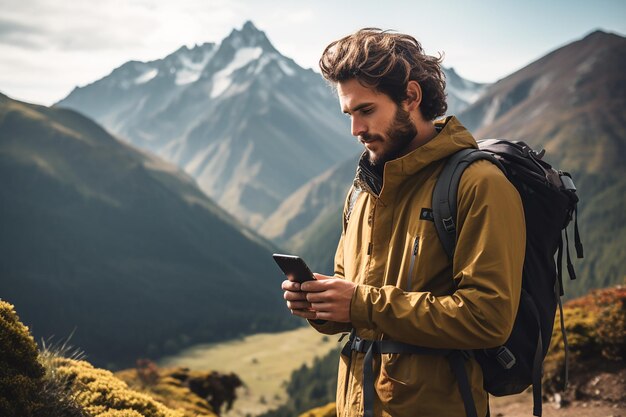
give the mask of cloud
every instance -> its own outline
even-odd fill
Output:
[[[130,60],[148,61],[161,58],[182,46],[209,41],[219,42],[235,27],[240,27],[250,16],[249,7],[240,0],[105,0],[0,0],[0,56],[4,57],[0,63],[0,90],[19,99],[49,104],[63,97],[76,85],[83,85],[105,76],[113,69]]]
[[[45,40],[45,34],[37,27],[31,24],[26,24],[19,21],[11,20],[0,16],[0,43],[19,46],[30,49],[38,49]]]

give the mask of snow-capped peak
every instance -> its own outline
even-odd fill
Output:
[[[222,94],[232,83],[232,74],[237,70],[247,65],[251,62],[259,58],[263,52],[261,47],[245,47],[237,50],[233,59],[227,66],[215,74],[213,78],[213,87],[210,96],[214,98]]]
[[[228,46],[234,49],[238,49],[246,47],[260,47],[267,52],[279,52],[272,46],[264,32],[257,29],[251,21],[247,21],[244,25],[241,30],[233,29],[229,36],[223,40],[221,47],[226,47]]]

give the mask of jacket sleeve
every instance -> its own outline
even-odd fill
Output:
[[[345,279],[344,266],[344,254],[343,243],[346,226],[346,212],[353,189],[351,188],[345,203],[342,215],[342,232],[335,255],[334,262],[334,277]],[[352,328],[352,323],[344,323],[322,320],[308,320],[312,327],[321,333],[328,334],[334,334],[346,332],[350,332]]]
[[[459,188],[457,224],[458,231],[452,271],[458,289],[451,295],[435,296],[429,292],[406,292],[394,286],[373,287],[368,285],[359,285],[353,297],[351,307],[351,319],[354,326],[378,330],[394,340],[432,348],[473,349],[499,346],[507,340],[513,326],[519,302],[526,237],[523,207],[518,192],[498,168],[487,161],[478,161],[467,168],[462,176]]]

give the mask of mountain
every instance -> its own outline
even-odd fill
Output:
[[[276,330],[295,325],[285,309],[280,289],[281,273],[271,260],[272,245],[241,225],[203,193],[192,178],[174,166],[117,140],[92,121],[71,110],[38,106],[17,101],[0,94],[0,231],[0,295],[20,309],[22,318],[38,339],[53,336],[57,342],[73,333],[70,343],[84,350],[92,362],[113,367],[132,364],[137,357],[157,357],[195,342],[227,339],[251,332]]]
[[[264,33],[256,28],[252,22],[246,22],[241,30],[234,30],[219,44],[207,43],[190,49],[183,47],[162,59],[149,62],[127,62],[102,79],[73,91],[55,106],[74,109],[96,120],[106,128],[138,147],[149,150],[178,166],[194,177],[205,192],[241,221],[255,228],[260,227],[283,201],[305,183],[358,151],[360,145],[350,136],[349,122],[339,110],[338,100],[321,76],[310,69],[304,69],[275,49]],[[461,79],[452,69],[446,70],[451,112],[456,112],[477,98],[486,86]]]
[[[591,289],[617,284],[626,276],[626,212],[626,174],[623,162],[626,157],[626,76],[623,70],[626,66],[626,38],[612,34],[595,32],[582,39],[565,46],[545,56],[487,88],[481,97],[457,116],[474,133],[477,139],[495,137],[525,141],[536,149],[546,148],[545,159],[556,167],[572,173],[581,201],[579,205],[579,224],[585,249],[585,260],[574,261],[579,278],[565,283],[567,296],[579,296]],[[312,203],[307,201],[293,207],[303,207],[302,213],[283,206],[280,210],[283,219],[274,218],[272,235],[265,230],[271,226],[269,220],[262,230],[277,242],[285,242],[290,249],[304,257],[316,270],[332,272],[332,261],[341,226],[341,209],[345,196],[331,196],[325,203],[324,220],[302,222],[299,230],[292,224],[300,217],[306,218],[306,211]],[[346,189],[350,184],[347,171],[342,180],[338,175],[325,174],[305,186],[298,192],[303,197],[309,195],[319,198],[311,189],[334,189],[336,181],[344,181]],[[306,239],[289,240],[296,234],[283,232],[297,229],[300,234],[306,227],[308,232]],[[324,184],[323,177],[328,177],[329,185]]]
[[[152,151],[183,169],[197,179],[201,188],[227,210],[249,225],[256,226],[266,217],[289,195],[308,180],[356,151],[359,145],[349,135],[348,121],[339,111],[337,99],[318,74],[300,67],[292,60],[281,55],[272,45],[263,32],[248,21],[241,30],[235,30],[218,45],[207,44],[191,49],[182,48],[162,60],[144,63],[130,62],[113,71],[110,75],[88,86],[76,89],[55,106],[75,109],[93,118],[118,135],[127,139],[135,146]]]
[[[476,133],[477,138],[501,137],[525,141],[534,148],[547,150],[545,159],[556,167],[572,173],[581,201],[579,205],[579,223],[585,250],[585,259],[576,262],[579,279],[565,283],[567,295],[580,295],[590,288],[601,288],[621,282],[626,274],[626,207],[626,167],[623,162],[626,157],[626,72],[626,38],[615,34],[596,31],[581,39],[556,50],[509,76],[490,86],[479,100],[458,115],[460,120]]]
[[[626,151],[626,77],[623,70],[626,59],[626,39],[618,35],[597,31],[581,39],[552,52],[522,69],[490,86],[479,100],[459,114],[461,121],[479,137],[510,137],[527,140],[530,145],[541,145],[552,159],[564,165],[588,173],[600,173],[608,169],[623,169],[622,158]]]
[[[299,246],[302,242],[306,229],[314,227],[315,221],[330,212],[334,213],[337,205],[342,206],[348,190],[354,178],[359,155],[356,156],[336,165],[322,174],[309,181],[283,202],[268,220],[259,228],[259,233],[280,245],[285,245],[289,247]]]
[[[460,77],[456,72],[454,68],[443,68],[446,81],[446,89],[448,109],[447,114],[452,115],[456,115],[478,100],[484,93],[490,84],[473,82]]]
[[[346,195],[355,175],[356,168],[360,154],[356,156],[338,164],[304,185],[281,204],[274,213],[262,226],[258,232],[290,252],[302,255],[309,266],[318,272],[333,275],[333,263],[336,245],[341,233],[342,210]]]

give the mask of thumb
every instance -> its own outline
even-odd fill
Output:
[[[314,276],[316,280],[325,280],[334,278],[335,277],[329,276],[328,276],[321,274],[317,273],[313,273],[313,277]]]

